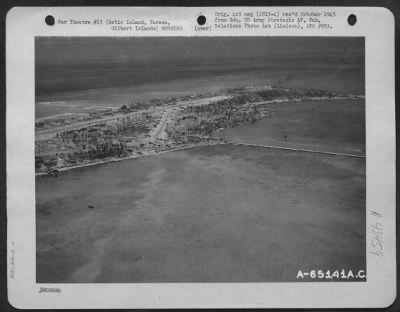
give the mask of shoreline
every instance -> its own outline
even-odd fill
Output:
[[[326,151],[303,149],[291,147],[277,146],[257,144],[246,143],[230,142],[220,142],[216,143],[200,144],[189,145],[151,153],[140,155],[130,155],[126,157],[108,159],[106,160],[100,160],[89,163],[55,169],[59,172],[63,172],[75,169],[89,167],[94,166],[127,160],[140,158],[145,157],[149,157],[176,151],[192,149],[198,147],[212,146],[221,145],[244,146],[253,147],[258,147],[270,149],[276,149],[295,152],[315,153],[329,155],[334,156],[338,156],[360,158],[366,158],[366,155],[349,154],[347,153]],[[51,173],[35,173],[35,177],[38,176],[47,176]]]
[[[115,162],[119,162],[125,160],[140,158],[145,157],[149,157],[176,151],[183,150],[191,149],[193,148],[207,146],[222,145],[235,144],[228,142],[219,142],[217,143],[200,144],[188,145],[184,146],[170,149],[157,152],[152,152],[147,154],[139,155],[130,155],[126,157],[115,158],[104,160],[99,160],[92,162],[65,167],[59,168],[55,168],[52,170],[56,170],[59,172],[63,172],[75,169],[88,167],[100,165]],[[35,172],[35,176],[47,176],[51,174],[48,172],[45,173],[39,172]]]
[[[118,112],[114,112],[117,115],[107,116],[103,118],[87,120],[52,128],[37,130],[35,128],[35,136],[45,135],[49,133],[82,127],[94,125],[99,123],[106,122],[120,118],[144,113],[149,113],[157,111],[161,111],[175,108],[187,105],[191,103],[182,102],[174,105],[157,107],[141,111],[136,111],[125,114],[118,114]],[[365,100],[365,95],[337,95],[339,96],[327,97],[294,98],[292,99],[287,98],[270,100],[255,102],[251,103],[251,102],[244,104],[247,105],[260,105],[280,103],[294,102],[311,101],[327,101],[331,100],[335,101],[346,100]],[[50,116],[45,119],[47,120],[55,118]],[[39,119],[35,119],[35,123],[39,121]],[[204,100],[209,98],[205,98]],[[224,98],[223,96],[220,97]]]
[[[212,142],[191,144],[164,150],[158,152],[154,151],[144,152],[141,154],[129,155],[125,157],[116,157],[105,159],[98,159],[94,161],[75,165],[51,169],[47,172],[35,172],[35,176],[46,176],[51,175],[52,172],[62,172],[80,168],[93,166],[126,160],[153,156],[170,152],[189,149],[197,147],[220,145],[241,145],[267,148],[287,150],[318,153],[335,155],[365,158],[366,156],[349,154],[307,149],[276,146],[269,146],[255,144],[221,141],[215,142],[213,144]],[[317,97],[305,99],[282,99],[249,103],[255,105],[262,105],[276,103],[280,103],[310,101],[317,101],[358,100],[365,99],[365,96],[353,95],[346,96],[324,97]],[[162,124],[160,123],[156,129],[152,131],[157,132],[161,130],[158,127]],[[172,107],[166,108],[166,114],[172,108]],[[260,119],[266,118],[264,117]]]

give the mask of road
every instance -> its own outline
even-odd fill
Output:
[[[169,114],[172,109],[167,109],[164,113],[158,125],[157,125],[156,129],[154,129],[152,134],[151,135],[151,140],[153,141],[159,138],[164,139],[167,137],[167,133],[165,131]]]
[[[130,116],[138,116],[144,113],[148,113],[149,114],[164,111],[168,109],[178,108],[190,105],[198,106],[199,105],[207,104],[212,101],[219,101],[225,99],[233,97],[231,96],[215,96],[211,97],[194,100],[179,102],[174,105],[158,107],[156,108],[123,114],[118,114],[111,116],[107,116],[99,119],[83,121],[76,122],[72,124],[54,128],[42,130],[37,131],[35,136],[37,140],[43,140],[52,138],[57,132],[62,132],[79,129],[85,127],[92,126],[104,122],[109,122],[120,118],[124,118]],[[248,104],[254,105],[258,105],[281,102],[289,102],[301,101],[301,99],[277,99],[279,100],[262,101]],[[336,97],[334,98],[311,98],[307,100],[338,100],[345,99],[345,97]]]
[[[327,151],[311,149],[305,149],[293,147],[276,146],[270,145],[254,144],[235,142],[227,142],[228,144],[240,146],[261,147],[273,149],[278,149],[282,150],[295,151],[312,153],[316,153],[332,155],[343,156],[349,157],[364,158],[367,156],[363,155],[345,153],[328,151]]]
[[[164,106],[151,109],[138,111],[125,114],[116,114],[112,116],[107,116],[99,119],[82,121],[76,122],[72,124],[54,128],[42,130],[37,131],[35,136],[37,140],[43,140],[52,138],[57,132],[62,132],[79,129],[85,127],[92,126],[100,123],[113,121],[118,119],[127,117],[138,116],[144,113],[148,113],[148,114],[170,110],[174,108],[178,108],[190,105],[201,105],[209,103],[211,101],[217,101],[229,98],[232,96],[212,96],[214,97],[202,98],[202,99],[179,102],[177,104],[168,106]]]

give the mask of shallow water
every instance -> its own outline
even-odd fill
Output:
[[[365,155],[365,100],[332,100],[330,101],[310,101],[267,104],[263,107],[270,112],[270,116],[262,119],[251,125],[245,125],[235,128],[229,128],[215,134],[215,136],[221,137],[230,142],[267,145],[321,151],[343,153],[358,155]]]
[[[251,147],[222,145],[203,147],[64,172],[58,178],[48,177],[36,179],[37,194],[37,282],[263,282],[296,281],[297,270],[318,269],[365,269],[365,159],[275,150]]]

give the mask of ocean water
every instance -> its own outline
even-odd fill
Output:
[[[270,116],[262,119],[253,124],[240,126],[235,128],[227,128],[220,132],[215,133],[215,136],[223,138],[229,142],[256,144],[322,151],[341,153],[356,155],[365,155],[366,142],[365,123],[365,99],[353,100],[308,101],[266,104],[262,106],[270,112]]]
[[[46,117],[58,114],[69,113],[84,113],[104,107],[118,107],[133,102],[168,97],[219,91],[225,88],[240,87],[255,85],[273,85],[283,87],[301,89],[321,89],[346,94],[364,94],[364,78],[363,69],[357,64],[342,63],[341,58],[328,61],[322,59],[302,60],[296,62],[292,59],[286,59],[270,61],[257,59],[239,60],[234,60],[230,63],[224,62],[176,61],[172,64],[165,61],[150,63],[109,63],[105,62],[85,64],[37,64],[36,71],[36,118]]]
[[[356,271],[365,268],[365,159],[251,147],[223,145],[196,148],[65,172],[58,177],[36,177],[36,221],[37,281],[45,283],[192,282],[295,282],[297,271],[317,269],[328,270],[343,269]]]
[[[298,269],[365,269],[365,158],[360,158],[278,150],[256,147],[223,145],[197,148],[68,171],[57,177],[36,177],[36,213],[37,281],[45,283],[72,282],[294,282]],[[211,52],[194,39],[190,48],[188,39],[177,39],[167,47],[134,40],[136,47],[126,40],[115,49],[108,38],[100,40],[104,49],[100,49],[98,40],[50,39],[37,42],[36,87],[36,118],[64,114],[84,113],[100,107],[117,107],[135,100],[145,100],[175,95],[211,92],[226,88],[268,84],[290,88],[323,89],[341,93],[364,94],[363,42],[357,39],[357,54],[352,56],[352,42],[340,39],[314,40],[287,39],[292,45],[268,45],[273,41],[267,40],[260,45],[260,38],[246,39],[235,45],[227,39],[209,40],[216,48]],[[267,118],[247,128],[226,129],[226,138],[263,144],[269,140],[284,141],[284,135],[298,143],[330,145],[335,148],[364,148],[364,103],[346,103],[304,104],[300,106],[278,104],[273,120]],[[335,53],[324,53],[325,46]]]

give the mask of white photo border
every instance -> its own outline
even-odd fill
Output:
[[[376,7],[272,7],[275,11],[307,11],[322,12],[328,10],[337,12],[332,22],[333,30],[311,29],[296,31],[290,29],[260,30],[239,30],[229,31],[216,29],[206,32],[195,32],[196,19],[199,14],[213,17],[216,11],[254,11],[269,8],[252,7],[86,7],[16,7],[8,12],[6,20],[6,76],[7,190],[7,224],[8,297],[11,304],[18,308],[54,309],[95,308],[319,308],[376,308],[389,306],[396,298],[396,237],[395,233],[396,183],[394,44],[394,16],[388,9]],[[114,32],[105,27],[98,27],[59,25],[51,28],[44,23],[44,17],[49,14],[65,19],[124,18],[152,18],[161,16],[183,26],[185,33],[178,36],[306,36],[365,37],[366,155],[366,187],[367,281],[361,282],[231,283],[178,283],[38,284],[36,278],[35,176],[34,167],[35,65],[34,44],[36,36],[129,36],[126,32]],[[377,221],[382,225],[384,247],[382,256],[373,255],[373,228]],[[135,36],[177,36],[173,31],[160,33],[135,33]],[[41,287],[52,287],[61,289],[60,293],[39,293]],[[351,14],[357,15],[357,25],[348,26],[347,17]]]

